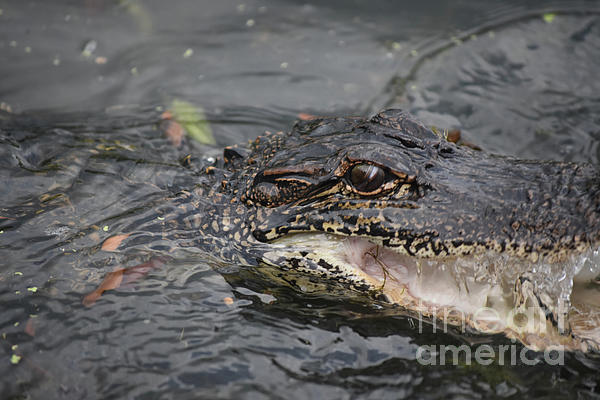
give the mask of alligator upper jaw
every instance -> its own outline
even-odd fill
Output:
[[[322,233],[302,233],[287,236],[271,242],[271,251],[265,254],[265,259],[278,264],[287,263],[295,267],[361,288],[383,294],[389,301],[426,317],[436,318],[439,322],[471,329],[485,333],[503,333],[510,338],[518,339],[527,346],[536,350],[555,348],[587,351],[600,349],[600,287],[589,280],[600,273],[600,253],[598,249],[572,255],[560,263],[552,263],[541,260],[535,263],[503,254],[491,252],[475,256],[429,259],[412,257],[374,243],[365,238],[348,237]]]

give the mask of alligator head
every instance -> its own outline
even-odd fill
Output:
[[[299,122],[290,133],[278,133],[259,138],[246,149],[229,148],[225,153],[226,164],[232,172],[227,189],[246,209],[252,239],[267,244],[258,255],[260,261],[338,281],[413,311],[486,332],[503,332],[537,350],[559,345],[572,349],[598,348],[600,341],[600,291],[594,281],[600,273],[600,175],[594,166],[555,162],[526,161],[479,152],[453,144],[399,110],[388,110],[370,118],[326,118]]]

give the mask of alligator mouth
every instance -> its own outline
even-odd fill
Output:
[[[551,263],[541,259],[535,263],[505,254],[490,252],[474,256],[431,258],[419,258],[403,254],[398,249],[385,247],[366,238],[344,236],[322,233],[298,233],[272,241],[275,250],[266,254],[268,259],[289,264],[301,269],[347,283],[362,291],[366,290],[421,316],[434,320],[435,324],[451,325],[484,333],[502,333],[535,350],[554,348],[588,351],[600,349],[600,285],[596,282],[600,271],[600,249],[572,255],[563,261]]]

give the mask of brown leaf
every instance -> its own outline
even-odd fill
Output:
[[[28,335],[32,337],[36,336],[35,335],[35,332],[34,319],[30,317],[27,322],[25,326],[24,332]]]
[[[83,300],[83,304],[87,307],[91,306],[95,303],[97,299],[101,297],[102,293],[108,290],[114,289],[119,287],[123,279],[123,272],[126,270],[121,268],[112,272],[107,275],[97,289],[85,296]]]
[[[149,273],[152,269],[157,269],[164,266],[166,259],[163,257],[155,257],[147,262],[128,268],[118,268],[112,272],[108,273],[97,289],[85,296],[82,302],[86,307],[92,306],[101,296],[105,291],[119,288],[122,284],[125,285],[133,283],[139,280]]]
[[[482,149],[481,147],[476,144],[475,144],[471,142],[466,141],[462,141],[462,145],[470,148],[474,150],[481,151]]]
[[[110,237],[103,242],[101,249],[105,251],[115,251],[124,239],[125,239],[131,234],[123,234],[121,235],[117,235]]]
[[[449,142],[456,143],[460,140],[461,136],[461,131],[457,129],[456,129],[449,131],[447,135],[447,141]]]
[[[299,113],[297,117],[301,120],[306,121],[316,119],[320,117],[316,116],[306,113]]]
[[[178,147],[180,146],[185,135],[185,131],[181,124],[175,121],[171,120],[172,121],[167,121],[163,122],[162,126],[166,136],[173,146]]]
[[[123,284],[128,284],[135,283],[146,275],[152,270],[161,268],[165,263],[165,259],[161,257],[155,257],[147,262],[130,268],[128,268],[124,271],[123,278]]]

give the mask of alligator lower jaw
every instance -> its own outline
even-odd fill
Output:
[[[600,273],[600,250],[571,255],[566,261],[559,263],[531,262],[504,254],[490,253],[474,256],[428,259],[412,257],[374,243],[366,239],[319,233],[302,233],[287,236],[271,243],[275,248],[265,256],[279,264],[295,259],[295,267],[349,284],[354,287],[382,294],[389,302],[400,305],[410,311],[429,318],[435,318],[438,323],[470,328],[483,333],[503,333],[510,338],[517,339],[534,350],[543,350],[556,347],[567,350],[600,350],[600,287],[589,280]]]

